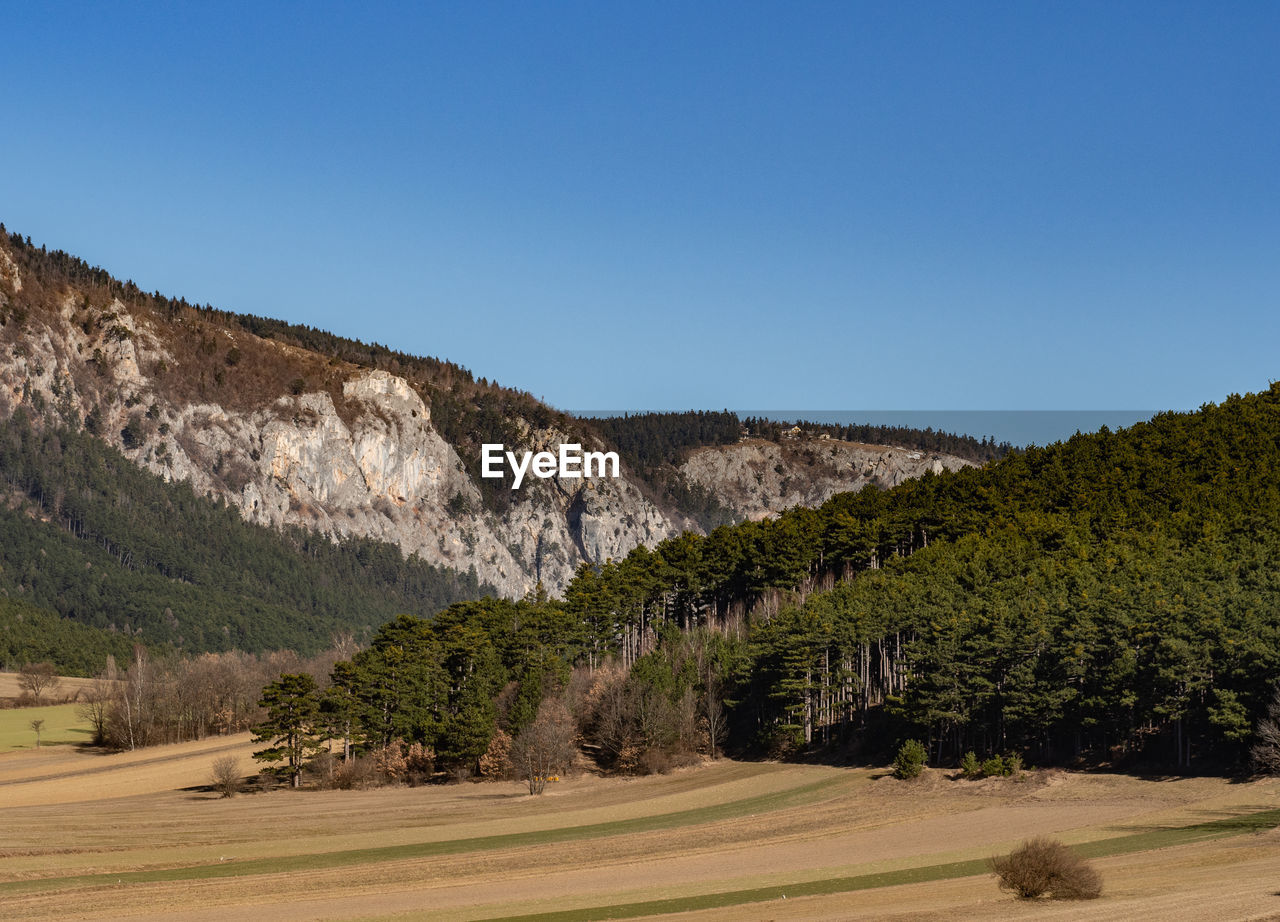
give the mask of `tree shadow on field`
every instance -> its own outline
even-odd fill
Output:
[[[186,795],[185,799],[193,801],[201,801],[225,799],[211,784],[198,784],[177,789],[178,791]]]

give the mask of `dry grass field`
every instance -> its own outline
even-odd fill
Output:
[[[79,692],[92,686],[95,680],[87,678],[62,676],[58,680],[58,684],[49,694],[58,700],[74,698]],[[0,672],[0,699],[7,698],[17,698],[21,693],[18,672]]]
[[[331,792],[280,790],[222,799],[205,789],[214,757],[229,753],[240,757],[246,775],[253,771],[248,736],[244,735],[124,754],[100,755],[67,746],[0,754],[0,905],[5,919],[341,919],[654,918],[676,914],[695,920],[790,919],[1280,919],[1280,781],[1236,783],[1206,778],[1150,780],[1103,774],[1034,773],[1024,781],[953,782],[939,771],[907,784],[870,770],[725,761],[644,779],[574,778],[552,785],[542,798],[531,798],[515,782]],[[982,861],[1034,834],[1055,834],[1091,855],[1104,876],[1105,895],[1092,903],[1022,903],[998,890]]]

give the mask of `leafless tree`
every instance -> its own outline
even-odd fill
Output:
[[[576,754],[576,725],[568,710],[559,698],[546,698],[539,707],[537,717],[516,736],[511,745],[511,759],[521,776],[527,781],[530,795],[542,794],[550,777],[563,773],[571,766]]]
[[[54,665],[49,661],[38,663],[26,663],[19,669],[18,682],[19,686],[25,694],[30,696],[37,705],[41,702],[45,692],[51,692],[59,686],[60,680],[56,673]]]
[[[41,734],[45,721],[42,719],[35,719],[30,721],[29,725],[36,735],[36,749],[40,748],[41,742]]]
[[[631,769],[643,747],[637,730],[636,703],[627,688],[627,672],[620,664],[609,662],[596,669],[584,708],[584,726],[608,763],[625,771]]]
[[[108,657],[107,667],[90,685],[81,691],[79,703],[77,707],[77,715],[93,727],[95,745],[104,745],[107,741],[107,731],[111,705],[118,682],[114,658]]]
[[[212,773],[213,787],[225,798],[233,797],[240,789],[242,776],[239,761],[235,756],[227,755],[216,758],[212,765]]]
[[[109,719],[109,737],[118,747],[132,750],[153,743],[152,735],[156,713],[156,671],[144,647],[139,645],[134,648],[133,659],[122,680],[118,684]]]
[[[1255,768],[1260,772],[1271,774],[1280,774],[1280,685],[1277,685],[1269,705],[1267,716],[1259,721],[1256,733],[1257,741],[1253,747],[1251,753]]]
[[[718,759],[722,747],[728,735],[728,723],[726,710],[718,682],[714,685],[708,685],[704,704],[709,754],[712,759]]]

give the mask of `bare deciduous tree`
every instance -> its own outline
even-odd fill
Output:
[[[92,726],[96,745],[106,744],[108,737],[107,732],[111,703],[116,690],[117,680],[115,673],[114,660],[108,662],[108,670],[95,679],[90,685],[81,691],[79,704],[77,706],[77,716]]]
[[[45,722],[43,719],[35,719],[29,722],[30,728],[36,733],[36,749],[40,748],[41,742],[41,734],[43,726]]]
[[[112,734],[122,748],[135,749],[153,742],[150,738],[155,716],[156,676],[145,647],[139,645],[134,648],[133,660],[125,674],[124,680],[118,684],[112,710]]]
[[[1260,720],[1256,732],[1257,741],[1251,751],[1254,767],[1261,772],[1271,774],[1280,774],[1280,685],[1278,685],[1269,704],[1267,717]]]
[[[18,682],[19,686],[25,694],[30,696],[36,704],[40,703],[45,693],[54,691],[60,685],[60,680],[56,674],[55,668],[51,662],[46,661],[39,663],[26,663],[19,669]]]
[[[511,759],[520,774],[528,783],[530,795],[543,794],[547,781],[553,776],[562,773],[570,767],[576,754],[576,724],[563,702],[557,698],[547,698],[540,704],[536,719],[517,735],[511,746]]]

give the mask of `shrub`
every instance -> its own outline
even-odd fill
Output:
[[[432,749],[417,742],[409,745],[405,754],[406,778],[412,786],[430,781],[435,769],[435,754]]]
[[[1008,754],[1004,759],[1004,775],[1017,777],[1021,772],[1023,768],[1023,761],[1021,756],[1016,753]]]
[[[342,790],[347,790],[366,787],[375,782],[378,776],[378,770],[375,757],[371,755],[364,755],[336,765],[332,778],[332,787]]]
[[[145,435],[140,420],[133,416],[121,431],[121,439],[125,449],[132,450],[141,447],[145,439]]]
[[[981,765],[981,771],[983,776],[988,777],[997,777],[1005,774],[1005,766],[1003,760],[997,755],[983,761]]]
[[[510,754],[512,742],[510,736],[504,731],[498,728],[493,736],[485,753],[480,758],[478,763],[480,775],[488,780],[500,780],[512,777],[514,773],[514,768],[511,761]]]
[[[1055,839],[1040,837],[1025,842],[1007,856],[994,858],[990,862],[992,870],[997,876],[1001,890],[1010,890],[1023,899],[1033,899],[1046,895],[1058,900],[1094,899],[1100,896],[1102,888],[1100,875],[1082,858]]]
[[[240,790],[241,782],[241,771],[238,757],[227,755],[214,760],[212,766],[212,787],[225,798],[233,797]]]
[[[395,783],[405,780],[408,772],[408,764],[405,757],[403,740],[393,740],[389,745],[375,751],[374,755],[374,764],[376,772],[385,781]]]
[[[974,751],[970,751],[965,754],[960,764],[960,769],[962,776],[968,779],[975,779],[980,777],[982,769]]]
[[[644,751],[639,760],[639,773],[646,775],[665,775],[670,773],[674,766],[671,758],[665,750],[654,748]]]
[[[918,740],[910,739],[902,744],[895,758],[894,765],[894,776],[900,779],[907,780],[917,778],[922,772],[927,760],[927,753],[924,746]]]

